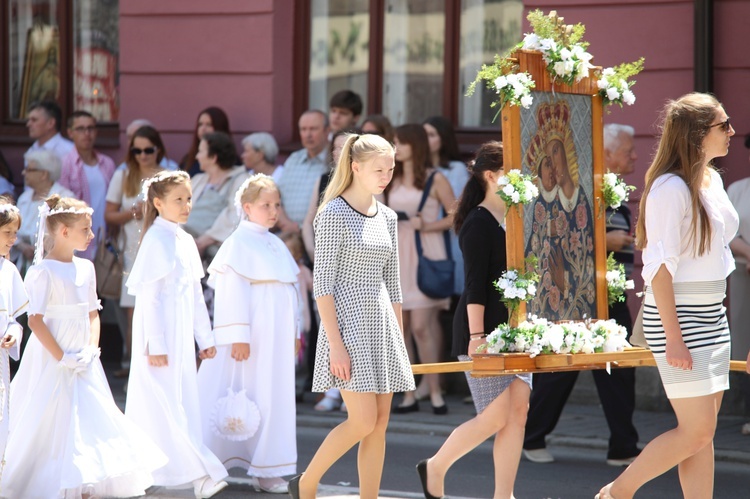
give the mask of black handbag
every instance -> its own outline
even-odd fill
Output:
[[[421,292],[431,298],[437,299],[448,298],[454,294],[454,279],[455,265],[452,259],[449,230],[443,231],[447,258],[443,260],[431,260],[423,255],[420,231],[416,230],[415,235],[416,248],[418,257],[417,284]],[[418,214],[422,211],[432,186],[436,171],[429,176],[426,182],[418,209]]]

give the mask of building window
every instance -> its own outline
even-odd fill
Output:
[[[5,99],[3,117],[5,122],[23,122],[30,103],[49,99],[58,101],[67,112],[77,109],[88,109],[102,122],[116,122],[119,118],[118,82],[119,78],[118,0],[75,0],[69,3],[56,0],[9,0],[5,14],[5,29],[2,37],[7,43],[5,79],[8,85],[8,92],[1,97]]]
[[[369,112],[386,114],[396,126],[408,122],[419,122],[434,114],[447,116],[462,129],[496,129],[498,125],[492,122],[496,112],[488,106],[496,96],[483,87],[478,87],[474,97],[465,97],[466,90],[482,64],[492,62],[495,53],[503,53],[521,39],[523,0],[312,0],[310,8],[310,49],[308,98],[307,107],[327,109],[328,99],[338,90],[349,88],[362,95]]]

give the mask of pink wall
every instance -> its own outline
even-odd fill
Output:
[[[200,0],[130,0],[120,3],[120,58],[121,126],[124,146],[124,128],[135,118],[149,118],[162,133],[170,157],[178,161],[189,148],[198,112],[205,107],[216,105],[226,110],[238,144],[243,136],[256,131],[269,131],[282,143],[292,141],[291,84],[293,44],[293,0],[214,0],[207,2]]]

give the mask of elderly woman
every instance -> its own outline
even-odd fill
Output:
[[[195,238],[201,257],[213,257],[212,251],[206,252],[210,246],[219,245],[232,233],[239,221],[234,204],[234,195],[248,176],[244,166],[235,166],[236,150],[231,138],[223,132],[207,133],[200,142],[196,158],[200,165],[201,173],[194,176],[192,180],[193,195],[192,202],[192,210],[184,229]]]
[[[243,150],[241,158],[250,175],[261,173],[272,177],[277,184],[283,173],[283,166],[276,164],[277,157],[279,149],[276,141],[271,134],[264,132],[259,132],[248,135],[242,140]]]
[[[22,224],[19,230],[17,242],[14,247],[13,260],[23,276],[26,269],[32,264],[37,233],[38,211],[39,207],[47,197],[56,194],[65,197],[73,197],[73,193],[58,182],[62,166],[59,157],[53,152],[46,150],[36,150],[26,153],[25,158],[26,166],[22,173],[24,177],[26,189],[19,198],[17,204],[22,216]]]

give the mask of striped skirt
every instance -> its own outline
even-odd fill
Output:
[[[683,398],[709,395],[729,388],[729,381],[728,377],[731,345],[730,334],[723,304],[726,290],[726,280],[701,282],[682,282],[673,284],[677,314],[683,338],[691,354],[693,363],[692,370],[684,370],[668,366],[665,353],[666,338],[663,326],[655,302],[653,293],[649,286],[646,289],[643,318],[644,335],[653,354],[668,398]]]

